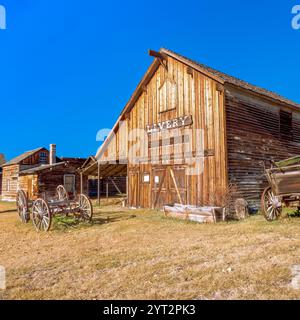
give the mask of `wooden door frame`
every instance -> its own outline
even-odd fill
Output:
[[[161,194],[162,187],[165,181],[166,181],[167,175],[167,169],[159,168],[155,167],[157,168],[152,168],[152,173],[159,170],[163,171],[162,179],[161,180],[159,184],[158,189],[157,189],[155,181],[155,174],[153,174],[153,178],[154,180],[153,182],[154,196],[151,206],[154,210],[156,206],[159,198],[160,192]]]
[[[128,196],[128,203],[129,207],[133,207],[138,208],[140,207],[140,186],[140,174],[139,169],[129,169],[128,172],[129,181]],[[131,190],[133,185],[131,176],[133,176],[134,174],[137,178],[136,195],[136,206],[132,206],[133,201],[132,194],[132,190]]]
[[[74,181],[73,187],[73,191],[71,192],[75,193],[76,191],[76,175],[74,174],[64,174],[64,178],[63,176],[64,181],[64,185],[66,188],[66,177],[70,177],[72,176],[74,178],[73,183]]]
[[[28,176],[27,181],[27,193],[29,198],[32,199],[33,197],[33,176]]]

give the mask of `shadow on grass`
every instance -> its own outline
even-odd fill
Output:
[[[16,212],[17,209],[7,209],[9,210],[0,211],[0,215],[2,213],[4,213]]]
[[[64,216],[58,215],[53,217],[52,230],[58,230],[63,231],[71,229],[87,228],[95,226],[127,220],[135,218],[136,216],[131,214],[125,213],[119,211],[117,212],[109,212],[109,214],[102,213],[98,213],[94,215],[92,221],[88,222],[76,218],[72,216]]]

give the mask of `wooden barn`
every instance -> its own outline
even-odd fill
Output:
[[[2,183],[2,200],[7,201],[12,201],[16,199],[16,193],[19,188],[24,190],[28,195],[30,199],[35,199],[39,197],[50,196],[55,194],[56,187],[59,185],[64,185],[71,196],[80,191],[81,187],[80,172],[79,174],[78,169],[85,161],[85,159],[75,158],[58,158],[56,155],[56,146],[52,144],[50,147],[50,151],[43,147],[28,151],[2,165],[3,172]]]
[[[160,208],[166,204],[181,203],[195,205],[221,205],[226,197],[241,197],[247,200],[250,205],[258,207],[261,194],[266,184],[264,173],[264,165],[269,167],[272,160],[276,161],[300,154],[300,105],[274,93],[253,85],[201,64],[166,49],[162,49],[158,52],[149,51],[154,60],[121,113],[110,134],[102,145],[96,156],[97,162],[89,164],[82,169],[82,174],[98,174],[98,178],[123,174],[127,176],[128,207]]]

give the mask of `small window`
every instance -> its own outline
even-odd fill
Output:
[[[39,159],[40,164],[46,164],[48,163],[48,159],[47,154],[46,152],[41,152],[39,155],[40,158]]]
[[[169,79],[166,79],[163,83],[159,89],[159,110],[160,112],[164,112],[174,110],[177,106],[177,84],[173,81]]]
[[[281,110],[280,113],[280,138],[285,140],[292,141],[293,141],[293,134],[292,117],[292,113]]]
[[[75,187],[76,187],[75,185],[76,179],[74,174],[65,174],[64,177],[64,184],[65,188],[68,193],[75,193]]]
[[[159,176],[155,176],[154,180],[155,184],[159,184],[160,180],[160,177]]]
[[[145,173],[143,176],[143,183],[150,183],[150,174],[149,173]]]

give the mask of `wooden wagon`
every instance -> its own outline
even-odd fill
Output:
[[[78,198],[71,201],[65,187],[61,185],[56,188],[56,196],[52,198],[49,197],[39,198],[35,200],[28,199],[26,194],[22,189],[18,190],[16,199],[17,209],[20,220],[24,223],[29,222],[31,217],[34,225],[37,231],[47,231],[50,229],[53,216],[59,214],[69,216],[67,215],[72,214],[78,219],[85,221],[92,221],[93,209],[90,199],[84,194],[80,194]]]
[[[283,204],[287,207],[294,203],[299,207],[300,205],[300,156],[295,157],[291,158],[278,162],[273,162],[271,168],[265,170],[266,176],[269,183],[269,186],[265,188],[261,198],[261,205],[262,211],[265,217],[268,221],[272,221],[278,219],[282,212]]]

